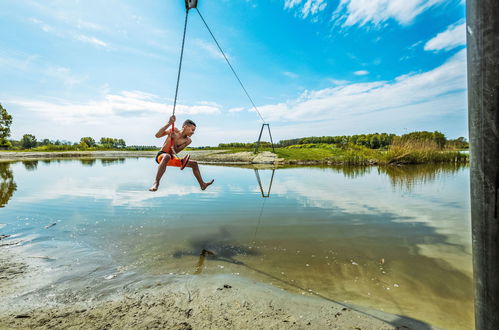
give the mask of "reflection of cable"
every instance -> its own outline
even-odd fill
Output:
[[[264,199],[262,205],[259,216],[258,221],[257,227],[256,227],[253,240],[254,242],[256,239],[257,234],[261,221],[263,212],[265,205],[266,199]]]

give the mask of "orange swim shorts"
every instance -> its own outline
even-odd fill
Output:
[[[167,165],[168,166],[182,167],[182,163],[180,158],[175,157],[174,155],[170,154],[171,158],[168,162]],[[169,154],[162,150],[158,152],[155,159],[158,164],[160,163],[163,158],[165,154]]]

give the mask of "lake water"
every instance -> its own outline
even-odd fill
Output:
[[[14,234],[32,255],[42,256],[54,271],[71,268],[72,273],[59,280],[77,283],[80,278],[116,279],[128,272],[139,274],[228,274],[250,278],[300,294],[317,296],[330,300],[369,307],[414,318],[442,328],[473,329],[473,304],[469,192],[469,168],[455,166],[359,167],[297,167],[272,170],[236,167],[200,166],[205,180],[215,178],[215,184],[202,192],[189,169],[169,168],[158,192],[147,192],[156,171],[154,160],[146,158],[107,159],[83,159],[0,163],[0,234]]]

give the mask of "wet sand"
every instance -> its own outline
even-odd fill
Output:
[[[3,303],[0,307],[0,329],[25,329],[29,328],[46,329],[129,329],[133,328],[204,329],[247,329],[251,328],[268,329],[432,329],[428,324],[390,314],[337,303],[317,297],[308,297],[287,292],[272,286],[247,279],[229,275],[170,275],[148,276],[129,275],[128,279],[122,274],[106,279],[97,279],[95,286],[73,287],[59,283],[37,283],[37,264],[18,253],[15,239],[5,238],[0,241],[0,294]]]

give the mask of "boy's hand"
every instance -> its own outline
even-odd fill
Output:
[[[175,115],[172,115],[169,120],[169,124],[173,124],[174,123],[176,119]]]

